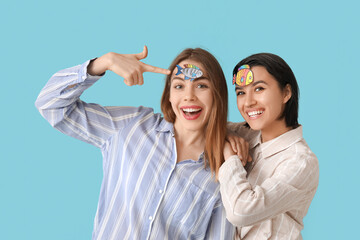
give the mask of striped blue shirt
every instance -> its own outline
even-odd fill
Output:
[[[87,74],[88,61],[84,64],[56,72],[40,93],[36,102],[36,106],[42,115],[53,127],[66,134],[91,144],[101,149],[103,156],[103,178],[96,215],[94,221],[93,239],[156,239],[233,239],[234,227],[227,221],[219,192],[219,185],[215,181],[209,169],[204,167],[204,157],[202,153],[196,161],[190,159],[177,163],[177,156],[173,125],[165,121],[160,114],[154,114],[152,108],[138,107],[105,107],[95,104],[86,103],[78,99],[83,92],[101,77]],[[72,89],[67,87],[76,84]]]

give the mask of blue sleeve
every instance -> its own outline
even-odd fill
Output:
[[[84,91],[95,83],[102,76],[92,76],[87,73],[87,67],[90,61],[84,62],[84,64],[62,70],[54,74],[47,83],[40,93],[35,104],[41,114],[53,127],[66,134],[91,144],[101,149],[109,138],[128,124],[133,119],[142,115],[154,114],[151,108],[140,107],[104,107],[100,105],[87,103],[80,100],[80,96]]]

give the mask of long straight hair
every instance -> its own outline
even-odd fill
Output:
[[[218,172],[221,165],[224,162],[223,151],[227,128],[226,130],[228,107],[228,91],[225,76],[219,63],[213,55],[204,49],[198,48],[193,49],[189,48],[183,51],[174,59],[169,68],[169,70],[173,71],[177,64],[187,59],[199,62],[203,65],[204,69],[209,77],[209,80],[212,85],[213,104],[209,119],[205,129],[205,166],[209,165],[212,173],[215,173],[216,179],[218,176]],[[167,75],[164,89],[161,101],[161,109],[164,115],[165,120],[172,123],[175,123],[176,116],[172,109],[170,101],[171,74]]]

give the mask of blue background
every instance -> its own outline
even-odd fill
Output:
[[[19,1],[1,1],[1,90],[0,98],[2,106],[0,149],[0,223],[1,239],[90,239],[102,176],[101,152],[96,148],[57,132],[41,117],[34,106],[37,95],[53,73],[61,69],[82,63],[88,59],[113,51],[121,53],[136,53],[141,51],[145,43],[149,49],[149,57],[143,62],[166,68],[177,54],[186,47],[202,47],[212,52],[218,58],[230,84],[232,68],[241,59],[251,54],[261,52],[272,52],[284,58],[292,68],[298,80],[301,92],[300,101],[300,122],[304,127],[304,136],[320,163],[320,181],[318,190],[305,219],[304,239],[352,239],[358,232],[359,200],[359,157],[355,154],[359,141],[359,57],[360,30],[359,4],[355,1],[272,1],[268,0],[240,1],[135,1]],[[82,98],[87,101],[108,105],[152,106],[159,112],[164,78],[161,74],[145,73],[145,86],[127,87],[119,76],[109,73],[85,93]],[[230,121],[242,121],[237,109],[233,87],[229,84],[230,95]]]

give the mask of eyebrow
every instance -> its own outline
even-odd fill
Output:
[[[202,77],[204,76],[197,78],[196,78],[192,81],[194,82],[200,80],[205,80],[209,81],[210,80],[206,77]],[[186,80],[184,79],[176,76],[175,77],[171,79],[171,81],[176,80],[180,80],[184,81]],[[185,79],[188,80],[191,80],[189,79]]]
[[[255,86],[261,83],[266,84],[264,85],[268,85],[268,83],[262,80],[258,80],[260,81],[253,82],[252,86],[254,87]],[[235,88],[235,92],[237,90],[243,90],[243,87],[241,86],[236,86]]]
[[[262,80],[261,80],[254,82],[253,85],[254,86],[258,84],[262,83],[266,85],[268,85],[268,83]]]

